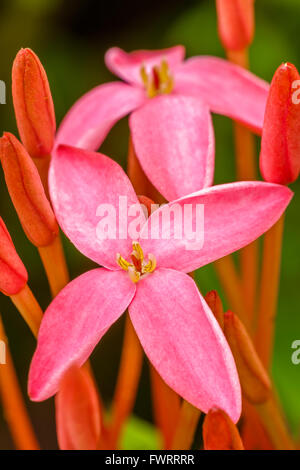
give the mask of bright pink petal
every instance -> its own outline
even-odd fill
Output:
[[[111,72],[128,82],[134,84],[142,85],[142,82],[140,72],[141,67],[144,66],[147,73],[151,73],[151,69],[155,66],[159,66],[164,59],[172,72],[172,69],[183,61],[185,54],[185,48],[182,46],[176,46],[171,48],[160,50],[139,50],[128,53],[118,47],[114,47],[108,50],[105,56],[105,61],[106,65]]]
[[[210,187],[164,206],[154,212],[148,220],[141,233],[141,245],[145,253],[151,253],[156,257],[158,266],[166,267],[189,272],[214,261],[247,245],[268,230],[281,216],[291,199],[293,193],[286,187],[274,184],[259,182],[240,182]]]
[[[143,214],[136,195],[128,178],[122,169],[116,162],[102,154],[87,151],[66,146],[60,146],[52,159],[49,178],[50,193],[57,218],[62,229],[78,249],[89,258],[110,269],[118,269],[116,258],[117,252],[127,256],[131,251],[132,247],[131,241],[127,236],[127,232],[131,218],[127,215],[129,207],[133,205]],[[104,232],[106,223],[110,225],[106,236]]]
[[[30,370],[28,388],[31,399],[35,401],[42,401],[56,393],[61,379],[68,368],[73,364],[80,366],[86,361],[97,344],[105,333],[127,308],[133,297],[136,289],[134,284],[130,280],[126,273],[119,271],[114,272],[99,268],[81,275],[66,286],[52,302],[46,311],[39,331],[37,348],[33,357]]]
[[[201,410],[206,412],[214,406],[221,408],[236,422],[240,416],[241,408],[241,395],[238,377],[234,361],[230,349],[220,328],[212,313],[199,292],[193,280],[186,274],[167,269],[159,269],[138,283],[136,295],[129,308],[131,318],[139,338],[148,357],[161,376],[169,386],[185,399]]]
[[[141,105],[145,100],[145,95],[143,90],[128,85],[120,82],[113,82],[98,86],[84,95],[74,104],[65,117],[59,128],[56,139],[55,145],[64,144],[70,145],[91,150],[97,150],[114,124],[119,120]]]
[[[246,70],[227,61],[219,58],[202,56],[189,59],[176,69],[175,78],[175,92],[184,94],[196,96],[203,99],[209,106],[211,111],[228,116],[245,124],[257,132],[261,134],[266,103],[269,87],[267,83]]]
[[[154,98],[130,116],[130,125],[134,147],[139,160],[144,171],[151,182],[167,200],[173,200],[201,189],[212,184],[214,169],[214,135],[209,108],[200,100],[193,97],[168,95]]]

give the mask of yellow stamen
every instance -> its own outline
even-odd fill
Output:
[[[153,254],[149,254],[147,260],[145,260],[143,251],[139,243],[140,242],[132,242],[133,247],[133,251],[131,255],[132,263],[129,262],[125,259],[118,253],[116,257],[116,260],[118,264],[123,270],[127,271],[131,280],[136,284],[139,280],[155,270],[156,266],[156,260]]]
[[[166,83],[169,79],[169,68],[167,62],[164,60],[162,60],[160,69],[159,70],[159,74],[160,80],[162,83]]]
[[[133,266],[118,253],[116,257],[117,258],[117,262],[118,264],[123,270],[128,271],[128,268],[131,266]]]
[[[145,66],[143,65],[140,70],[140,74],[143,82],[146,88],[148,87],[148,77]]]
[[[136,270],[134,266],[129,266],[128,271],[130,279],[135,283],[137,283],[140,279],[141,275],[139,271]]]
[[[160,66],[154,66],[151,71],[149,75],[144,65],[140,68],[140,75],[149,98],[152,98],[160,94],[167,94],[171,93],[174,87],[174,80],[170,72],[168,64],[166,60],[162,60]]]
[[[143,266],[143,273],[150,273],[154,271],[156,267],[156,260],[153,254],[148,254],[148,263]]]
[[[133,252],[132,254],[139,260],[141,260],[141,263],[144,259],[144,256],[143,251],[139,243],[137,242],[133,242]]]

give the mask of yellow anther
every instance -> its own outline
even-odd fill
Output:
[[[136,270],[134,266],[130,266],[128,269],[129,276],[132,281],[132,282],[136,283],[140,280],[141,274],[140,272]]]
[[[148,254],[148,263],[143,266],[143,273],[150,273],[154,271],[156,267],[156,259],[153,254]]]
[[[132,263],[129,262],[125,259],[119,254],[117,254],[116,259],[117,263],[123,270],[127,271],[132,282],[137,283],[141,279],[147,275],[155,270],[156,266],[156,260],[153,254],[149,254],[146,260],[144,257],[144,254],[139,242],[135,241],[132,243],[133,251],[131,255]]]
[[[132,266],[132,265],[119,254],[118,253],[116,257],[118,265],[123,269],[123,270],[128,271],[129,267]]]
[[[143,262],[144,258],[143,250],[138,242],[134,242],[132,243],[133,247],[133,253],[132,253],[135,257],[137,259]]]
[[[172,76],[171,75],[165,85],[163,92],[163,93],[167,94],[171,93],[174,87],[174,80]]]
[[[148,77],[145,66],[143,65],[140,70],[140,74],[143,82],[146,88],[148,87]]]
[[[160,66],[153,66],[149,75],[144,65],[140,69],[140,75],[149,98],[152,98],[160,94],[166,94],[171,93],[174,87],[174,80],[170,72],[168,64],[166,60],[162,60]]]
[[[163,83],[165,83],[168,81],[169,77],[169,68],[167,62],[164,60],[162,60],[161,65],[159,72],[160,81]]]

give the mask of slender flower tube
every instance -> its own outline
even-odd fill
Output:
[[[231,348],[236,363],[241,385],[242,391],[244,395],[251,403],[255,404],[264,402],[270,397],[271,391],[271,385],[270,380],[257,354],[252,341],[241,321],[231,312],[226,312],[224,319],[224,334]]]
[[[25,267],[18,255],[16,251],[12,240],[2,218],[0,216],[0,291],[9,296],[17,294],[24,288],[28,280],[28,275]]]
[[[37,247],[41,247],[50,245],[58,235],[58,227],[55,216],[46,195],[37,170],[31,158],[21,143],[10,133],[5,133],[0,140],[0,158],[4,172],[6,183],[13,203],[25,232],[30,241]]]
[[[276,71],[272,80],[267,102],[261,143],[260,162],[260,167],[262,175],[265,181],[283,184],[289,184],[293,182],[298,178],[300,170],[300,143],[299,139],[300,127],[300,109],[298,96],[299,94],[300,76],[295,66],[289,63],[283,63]]]
[[[245,450],[237,428],[230,418],[222,409],[212,408],[206,416],[203,425],[203,432],[204,450]]]
[[[261,132],[268,89],[268,84],[241,68],[222,59],[214,57],[196,57],[183,61],[185,52],[181,45],[172,48],[158,51],[138,51],[127,53],[118,48],[109,49],[104,58],[109,69],[128,83],[114,82],[101,85],[84,95],[69,111],[59,129],[56,139],[56,149],[59,144],[66,144],[90,150],[98,149],[115,123],[128,114],[133,147],[142,169],[150,181],[166,200],[172,200],[211,185],[214,171],[214,136],[210,111],[225,115],[241,122],[257,132]]]
[[[216,0],[217,15],[219,36],[225,49],[235,51],[244,49],[250,45],[253,39],[254,33],[254,0]]]
[[[191,277],[186,274],[240,248],[262,234],[276,222],[286,208],[292,196],[290,189],[277,185],[258,182],[235,183],[208,188],[161,207],[146,220],[130,181],[119,165],[104,155],[62,145],[52,159],[49,182],[52,200],[59,223],[66,234],[83,253],[104,267],[89,271],[71,282],[60,292],[47,309],[40,328],[37,348],[32,361],[29,377],[29,393],[32,400],[41,401],[56,393],[61,378],[71,364],[83,364],[104,334],[128,307],[131,320],[146,354],[165,382],[188,402],[206,412],[215,404],[225,410],[234,421],[238,420],[241,408],[240,386],[233,358],[222,331]],[[161,225],[160,221],[176,204],[181,211],[187,204],[205,206],[205,230],[204,245],[184,235],[177,237],[182,223],[178,220],[173,227]],[[139,232],[129,230],[132,211],[138,214]],[[112,230],[111,236],[102,238],[100,228],[103,223]],[[107,218],[99,220],[102,208],[109,208]],[[187,219],[194,226],[196,214],[195,209]],[[165,231],[171,230],[167,239]]]
[[[32,50],[26,48],[19,51],[14,61],[12,72],[12,93],[15,112],[19,133],[22,141],[30,156],[34,158],[43,158],[49,156],[53,147],[56,127],[54,109],[51,93],[46,73],[39,59]]]
[[[87,369],[71,366],[62,378],[58,392],[55,398],[56,408],[56,423],[58,440],[60,449],[65,450],[96,450],[98,446],[101,431],[102,415],[98,395],[93,381]]]

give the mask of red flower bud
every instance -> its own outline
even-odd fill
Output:
[[[260,167],[262,175],[265,181],[281,184],[288,184],[294,182],[298,177],[300,170],[300,98],[299,94],[300,76],[296,68],[293,64],[285,63],[280,66],[275,73],[272,80],[268,97],[265,114],[262,135],[260,159]]]
[[[101,413],[99,401],[96,389],[92,379],[86,368],[80,368],[73,366],[67,371],[62,380],[60,386],[59,391],[56,396],[56,419],[57,433],[60,449],[65,450],[96,450],[100,436],[101,426]]]
[[[28,277],[27,271],[17,253],[9,233],[1,217],[0,218],[0,291],[6,295],[10,296],[19,293],[27,283]]]
[[[254,0],[216,0],[218,27],[219,35],[225,49],[228,50],[242,50],[251,44],[254,34]]]
[[[14,61],[12,72],[12,91],[15,113],[20,136],[23,143],[31,157],[38,158],[49,155],[52,151],[56,126],[53,102],[47,77],[44,68],[36,55],[29,49],[21,49],[18,53]]]
[[[203,432],[204,450],[245,450],[237,428],[226,413],[222,409],[213,408],[208,413],[205,418],[203,425]]]
[[[46,246],[50,244],[58,234],[58,226],[53,211],[47,198],[37,170],[34,163],[21,143],[10,133],[5,133],[0,140],[0,158],[3,168],[8,189],[13,203],[17,212],[25,233],[34,245],[39,246]]]

